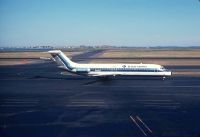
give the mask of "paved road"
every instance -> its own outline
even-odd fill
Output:
[[[5,137],[94,137],[153,137],[196,137],[200,135],[200,77],[190,76],[174,76],[164,81],[158,78],[124,77],[117,77],[106,80],[101,80],[94,78],[89,78],[69,75],[65,76],[60,75],[60,70],[57,69],[55,64],[48,62],[42,62],[38,64],[0,67],[0,136]]]
[[[87,63],[88,62],[94,58],[99,56],[104,52],[106,51],[104,50],[91,50],[93,51],[83,52],[83,53],[78,55],[72,56],[72,60],[75,61]]]

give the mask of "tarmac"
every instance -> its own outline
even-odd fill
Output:
[[[176,75],[166,78],[163,82],[162,78],[138,77],[114,77],[107,79],[101,79],[90,77],[85,77],[67,74],[68,75],[60,75],[61,71],[56,66],[53,62],[45,60],[38,60],[37,62],[29,64],[8,66],[0,66],[0,136],[3,137],[200,137],[200,77],[193,75]],[[168,69],[174,70],[185,69],[199,69],[199,65],[186,68],[182,66],[168,66]],[[89,56],[95,56],[90,53]]]

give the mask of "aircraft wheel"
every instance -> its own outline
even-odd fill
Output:
[[[164,75],[163,79],[164,81],[166,77]]]

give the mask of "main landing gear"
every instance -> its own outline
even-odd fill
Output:
[[[163,81],[164,81],[166,77],[164,75],[163,77]]]

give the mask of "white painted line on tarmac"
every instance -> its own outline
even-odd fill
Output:
[[[130,117],[135,124],[140,130],[143,134],[143,135],[147,136],[147,134],[145,132],[136,121],[130,114]]]
[[[151,129],[146,125],[148,124],[145,124],[139,116],[136,116],[136,117],[146,128],[150,133],[153,133]]]

